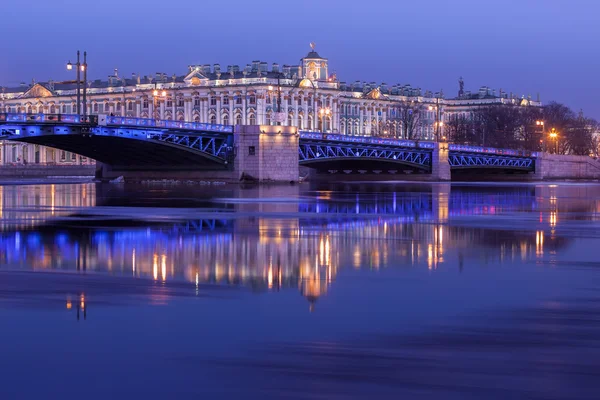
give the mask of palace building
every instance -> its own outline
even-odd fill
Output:
[[[522,106],[540,106],[540,102],[524,96],[517,96],[485,87],[474,93],[466,92],[461,78],[457,97],[446,98],[442,92],[425,91],[406,85],[356,81],[350,83],[342,81],[330,69],[329,60],[315,51],[315,46],[311,43],[311,51],[296,65],[283,65],[254,61],[246,66],[230,65],[222,69],[220,64],[190,65],[184,75],[160,73],[142,76],[133,73],[131,77],[120,76],[117,70],[105,80],[87,81],[87,115],[110,114],[117,116],[200,122],[229,125],[264,125],[275,124],[295,126],[300,130],[367,136],[377,136],[421,140],[433,140],[444,136],[444,122],[454,115],[467,115],[478,107],[493,104],[506,104]],[[0,88],[0,112],[67,114],[76,113],[76,84],[49,81],[9,88]],[[33,145],[9,143],[4,142],[0,153],[1,163],[86,163],[91,161],[66,152]]]

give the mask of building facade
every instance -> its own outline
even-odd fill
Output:
[[[317,53],[311,43],[312,50],[295,65],[272,64],[270,68],[266,62],[255,61],[243,67],[234,64],[222,69],[220,65],[190,65],[185,75],[157,73],[153,76],[142,76],[134,74],[129,78],[120,76],[117,70],[105,80],[87,81],[87,115],[106,114],[131,117],[200,122],[229,125],[275,125],[295,126],[302,130],[365,136],[377,136],[421,140],[432,140],[444,138],[444,122],[454,115],[468,115],[478,107],[494,104],[506,104],[522,106],[540,106],[540,102],[502,92],[498,94],[486,87],[474,94],[464,91],[462,78],[457,98],[446,98],[442,92],[434,93],[405,85],[392,85],[361,82],[347,83],[339,80],[335,73],[331,73],[328,60]],[[0,95],[0,112],[68,114],[76,113],[76,85],[49,81],[12,88],[2,88]],[[1,164],[30,162],[39,163],[86,163],[91,161],[67,152],[24,144],[2,143]]]

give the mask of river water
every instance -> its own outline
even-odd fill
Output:
[[[230,399],[389,399],[597,399],[600,395],[600,285],[600,185],[567,183],[521,184],[425,184],[395,183],[310,184],[268,187],[90,184],[0,185],[0,398],[172,399],[187,398]]]

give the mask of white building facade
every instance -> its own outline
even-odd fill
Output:
[[[270,69],[266,62],[255,61],[242,68],[236,65],[223,68],[219,65],[189,65],[186,75],[167,75],[163,73],[143,77],[135,74],[130,78],[121,77],[116,70],[106,81],[97,80],[87,82],[87,115],[105,114],[141,118],[202,122],[229,125],[276,125],[294,126],[302,130],[365,136],[376,136],[423,140],[433,140],[444,137],[444,122],[456,114],[468,115],[478,107],[493,104],[509,104],[523,106],[540,106],[540,102],[501,93],[497,95],[484,87],[477,94],[463,93],[462,82],[458,98],[446,99],[442,93],[423,92],[408,85],[393,85],[357,82],[350,84],[339,81],[335,73],[330,72],[328,60],[317,53],[313,49],[296,65],[272,64]],[[74,114],[77,110],[75,85],[47,82],[2,89],[0,96],[0,112],[24,113]],[[39,146],[4,142],[0,154],[2,164],[30,162],[35,163],[90,163],[86,159],[70,153]]]

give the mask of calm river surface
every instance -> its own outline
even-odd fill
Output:
[[[600,185],[567,183],[543,184],[430,184],[400,183],[279,186],[271,187],[84,184],[0,185],[0,399],[283,399],[599,399],[600,391]]]

